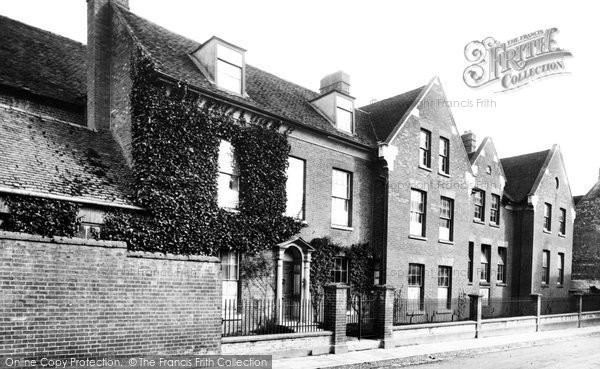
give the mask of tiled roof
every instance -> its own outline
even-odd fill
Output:
[[[94,200],[125,205],[130,205],[126,191],[131,179],[130,173],[110,132],[95,132],[83,127],[55,121],[44,120],[37,116],[17,110],[0,107],[0,173],[0,188],[74,197],[75,199]]]
[[[521,201],[529,194],[545,162],[547,157],[551,150],[543,151],[501,159],[501,163],[507,178],[505,189],[505,193],[514,201]]]
[[[267,112],[318,130],[330,135],[348,139],[361,144],[373,146],[376,140],[369,122],[364,119],[356,119],[356,131],[354,135],[350,135],[338,130],[325,118],[314,109],[309,101],[320,95],[316,92],[307,89],[263,71],[250,65],[246,65],[246,91],[249,97],[242,97],[228,93],[218,88],[209,81],[192,61],[190,53],[197,49],[201,44],[170,31],[156,24],[138,16],[124,8],[114,5],[116,11],[127,24],[136,41],[140,43],[152,58],[158,71],[176,79],[184,81],[192,86],[240,104]]]
[[[1,37],[0,48],[0,84],[6,85],[28,91],[35,94],[77,104],[83,104],[86,96],[86,80],[85,45],[61,36],[0,16],[0,33]]]
[[[359,108],[369,113],[373,126],[377,140],[380,141],[387,139],[390,134],[410,107],[420,94],[425,86],[423,86],[408,92]]]

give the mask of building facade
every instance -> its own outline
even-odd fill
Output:
[[[152,59],[165,87],[184,80],[201,101],[213,100],[231,107],[237,116],[281,122],[291,147],[287,176],[287,214],[306,223],[306,227],[294,238],[273,246],[272,290],[264,296],[271,298],[310,298],[311,239],[325,237],[344,246],[368,242],[379,259],[373,283],[393,285],[404,297],[420,301],[425,298],[450,299],[466,293],[480,293],[491,298],[521,297],[534,293],[556,296],[567,294],[570,276],[574,208],[559,148],[513,158],[499,159],[493,141],[488,137],[477,147],[474,133],[461,135],[448,106],[440,80],[434,77],[426,86],[362,107],[355,106],[348,75],[340,71],[323,77],[319,93],[296,85],[245,63],[245,50],[215,36],[201,44],[169,31],[130,12],[127,0],[88,0],[88,46],[2,17],[0,25],[14,51],[1,50],[0,86],[1,152],[0,196],[24,195],[80,203],[83,220],[80,233],[85,238],[102,226],[105,210],[145,211],[128,190],[134,163],[132,158],[131,55],[139,47]],[[219,145],[218,202],[221,207],[235,209],[240,194],[234,146],[224,141]],[[253,298],[252,290],[243,291],[239,270],[240,254],[222,250],[223,297],[231,299]],[[346,277],[351,266],[340,256],[337,275]],[[11,208],[0,204],[0,212],[7,215]]]

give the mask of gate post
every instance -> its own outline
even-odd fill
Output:
[[[578,328],[581,328],[582,322],[583,302],[583,293],[578,293],[575,295],[577,299],[577,303],[578,321]]]
[[[476,323],[476,327],[475,338],[480,338],[480,334],[482,327],[482,302],[483,294],[469,294],[470,300],[470,320],[474,320]]]
[[[534,294],[530,294],[530,296],[533,300],[536,319],[536,332],[540,331],[541,311],[541,300],[542,294],[536,293],[532,293]]]
[[[382,285],[374,286],[376,297],[375,303],[376,305],[375,329],[376,337],[382,341],[382,348],[386,349],[395,347],[395,343],[393,337],[393,320],[394,296],[395,288],[390,286]]]
[[[324,324],[327,330],[332,331],[332,352],[335,354],[339,354],[348,352],[346,332],[347,320],[347,293],[349,289],[349,286],[332,282],[324,287]]]

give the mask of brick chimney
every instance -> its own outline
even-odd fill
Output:
[[[469,130],[470,131],[467,131],[462,135],[461,136],[464,146],[467,152],[467,153],[471,153],[477,150],[476,135]]]
[[[88,28],[87,49],[87,126],[92,129],[100,130],[105,129],[110,129],[110,99],[111,57],[112,19],[112,10],[109,3],[113,2],[126,8],[129,9],[129,0],[87,0],[87,24]]]
[[[334,90],[350,95],[350,78],[348,74],[342,71],[339,71],[328,75],[321,79],[320,84],[320,92],[322,95]]]

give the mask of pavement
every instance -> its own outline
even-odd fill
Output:
[[[398,347],[391,349],[375,349],[349,352],[344,354],[333,354],[280,359],[273,360],[273,368],[298,369],[337,368],[375,368],[385,366],[402,366],[434,362],[443,359],[466,356],[481,353],[551,344],[556,342],[573,340],[583,337],[600,335],[600,326],[511,335],[425,344]]]

